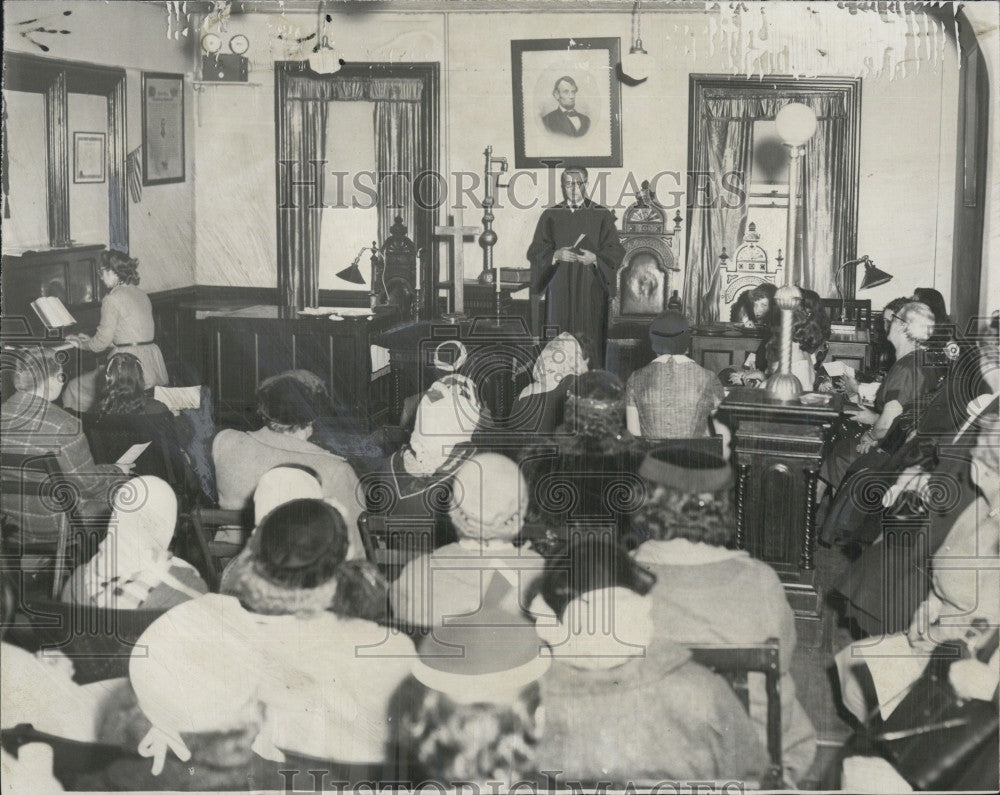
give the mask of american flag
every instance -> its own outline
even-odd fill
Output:
[[[130,195],[133,203],[140,203],[142,198],[141,163],[141,145],[127,154],[126,162],[126,176]]]

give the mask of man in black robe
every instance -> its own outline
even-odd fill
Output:
[[[593,342],[594,354],[593,368],[603,367],[607,330],[608,305],[616,290],[616,271],[621,264],[624,254],[612,212],[586,198],[587,170],[581,167],[565,168],[562,177],[564,201],[542,213],[527,255],[532,271],[531,290],[536,294],[547,293],[546,323],[564,331],[586,335]]]

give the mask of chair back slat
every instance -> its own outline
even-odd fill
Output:
[[[780,784],[782,776],[782,742],[780,684],[780,641],[776,638],[769,638],[765,643],[740,645],[732,644],[685,644],[690,650],[695,661],[729,680],[744,706],[749,708],[749,694],[747,689],[748,673],[760,673],[764,675],[767,698],[767,749],[771,764],[766,780],[775,785]]]

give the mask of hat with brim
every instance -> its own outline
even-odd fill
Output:
[[[662,354],[684,354],[689,349],[691,342],[691,330],[689,321],[685,316],[675,311],[669,310],[657,316],[650,325],[649,330],[650,342],[655,353]]]
[[[731,488],[733,481],[730,465],[721,457],[709,452],[698,450],[682,445],[668,445],[650,451],[645,457],[638,470],[640,476],[653,483],[688,493],[716,492]]]
[[[413,676],[428,688],[444,693],[458,703],[511,703],[523,688],[539,679],[550,668],[551,658],[547,648],[539,639],[533,624],[523,615],[495,606],[502,598],[500,591],[510,587],[500,573],[496,573],[483,600],[484,607],[472,615],[458,617],[434,628],[419,645],[419,655],[412,668]]]

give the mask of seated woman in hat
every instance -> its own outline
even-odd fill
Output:
[[[650,364],[631,373],[626,386],[626,415],[628,428],[632,435],[650,438],[694,438],[708,435],[708,418],[714,413],[724,396],[723,388],[716,376],[687,357],[691,342],[690,324],[680,312],[668,310],[656,317],[650,325],[649,334],[652,347],[657,356]]]
[[[313,421],[331,411],[329,395],[323,382],[312,373],[304,370],[291,370],[264,380],[257,390],[258,411],[266,423],[258,430],[249,433],[226,428],[217,434],[212,446],[212,455],[216,470],[219,506],[228,510],[246,510],[262,474],[279,465],[296,464],[312,469],[322,485],[324,496],[335,499],[345,511],[345,519],[352,530],[352,553],[356,545],[360,549],[360,537],[356,533],[357,519],[362,509],[357,494],[358,478],[348,462],[311,442]]]
[[[636,562],[657,577],[651,595],[654,605],[652,612],[655,637],[682,643],[761,643],[772,637],[780,640],[783,757],[785,782],[798,782],[809,769],[816,751],[816,736],[812,724],[796,698],[790,667],[796,644],[794,617],[778,575],[767,563],[751,558],[747,552],[730,549],[736,529],[731,468],[722,458],[678,445],[660,448],[649,453],[638,470],[647,485],[647,499],[631,518],[636,536],[646,539],[633,554]],[[766,741],[767,701],[763,674],[750,674],[750,712],[762,741]]]
[[[456,540],[445,516],[450,500],[451,479],[460,465],[475,453],[472,436],[479,425],[482,409],[475,384],[469,377],[458,374],[449,374],[436,381],[424,394],[418,406],[413,430],[407,443],[363,476],[361,492],[370,512],[395,518],[404,517],[410,521],[406,526],[426,536],[425,542],[433,549]]]
[[[419,656],[412,661],[411,675],[394,695],[390,709],[395,756],[414,781],[471,782],[483,787],[489,782],[501,782],[508,786],[533,777],[537,769],[533,756],[544,722],[538,680],[549,668],[550,656],[540,643],[531,622],[519,611],[510,611],[507,607],[517,596],[503,575],[495,572],[487,581],[481,607],[470,615],[452,619],[444,626],[438,626],[419,643]]]
[[[389,732],[387,713],[390,696],[408,673],[414,652],[412,641],[369,620],[354,617],[353,600],[341,598],[342,575],[348,545],[345,518],[324,500],[298,499],[278,506],[268,513],[249,542],[251,554],[248,564],[228,584],[229,595],[210,594],[171,610],[149,628],[136,645],[145,653],[132,659],[129,673],[133,681],[166,666],[172,671],[169,708],[152,712],[143,707],[156,732],[149,740],[151,754],[162,759],[170,747],[183,759],[187,751],[181,731],[192,721],[187,711],[211,712],[212,691],[203,691],[200,681],[219,660],[214,654],[239,661],[234,684],[245,684],[264,707],[265,718],[258,743],[270,756],[285,755],[287,768],[313,770],[330,760],[343,765],[382,769]],[[218,702],[218,721],[238,718],[231,702]],[[188,686],[204,694],[200,701],[184,697]]]
[[[572,543],[566,556],[550,560],[532,609],[539,637],[549,645],[554,662],[539,684],[547,722],[535,753],[537,770],[562,770],[570,781],[628,783],[756,778],[766,769],[766,756],[749,717],[726,681],[691,660],[691,652],[654,632],[652,577],[637,566],[625,551],[608,539],[591,537]]]
[[[539,354],[532,369],[532,382],[521,391],[511,410],[508,425],[509,429],[538,433],[550,433],[563,423],[563,409],[566,397],[578,377],[586,372],[593,358],[592,344],[586,336],[563,332],[545,346]]]
[[[168,549],[174,536],[177,514],[178,499],[168,483],[156,477],[142,476],[131,480],[118,489],[113,500],[114,510],[105,536],[93,558],[76,569],[62,590],[62,601],[93,607],[116,610],[164,610],[206,593],[209,588],[192,565],[173,555]]]
[[[515,545],[521,531],[528,503],[528,487],[515,462],[498,453],[480,453],[463,463],[455,474],[449,514],[459,540],[408,561],[391,589],[394,618],[407,626],[428,628],[445,623],[445,618],[474,613],[483,602],[484,589],[493,572],[500,572],[515,586],[508,609],[517,612],[527,601],[527,594],[544,567],[542,558],[533,550]]]

